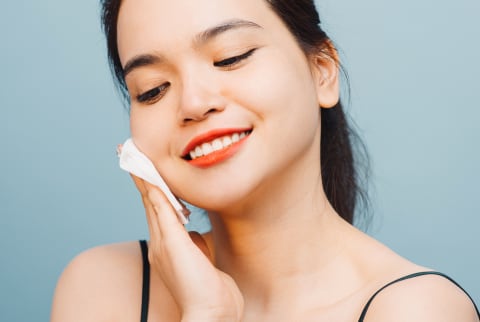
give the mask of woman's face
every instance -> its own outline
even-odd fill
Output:
[[[131,133],[135,143],[153,162],[175,194],[191,203],[209,210],[221,210],[230,205],[247,199],[288,177],[295,168],[303,171],[316,170],[320,166],[319,149],[319,105],[333,105],[338,98],[338,89],[333,85],[329,90],[322,85],[323,66],[306,57],[287,28],[263,0],[123,0],[118,21],[118,43],[120,59],[126,74],[125,78],[131,99]]]

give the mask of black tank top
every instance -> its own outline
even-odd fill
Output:
[[[143,265],[142,306],[141,304],[141,322],[147,322],[148,314],[149,297],[150,275],[150,267],[148,259],[148,248],[146,240],[141,240],[140,243],[142,253]],[[447,279],[458,287],[469,297],[473,304],[475,308],[477,315],[480,320],[480,313],[475,303],[469,294],[457,283],[452,279],[446,275],[442,273],[433,271],[427,271],[423,272],[420,272],[408,275],[395,280],[385,285],[375,292],[367,302],[363,309],[358,322],[363,322],[367,312],[372,302],[377,295],[386,288],[393,284],[409,279],[425,275],[437,275],[443,277]]]

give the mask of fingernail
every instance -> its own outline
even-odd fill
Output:
[[[116,153],[118,157],[120,157],[123,145],[122,147],[122,144],[118,144],[116,148]]]

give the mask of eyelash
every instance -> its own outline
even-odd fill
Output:
[[[137,96],[137,101],[141,103],[153,103],[155,102],[165,95],[166,91],[170,85],[171,84],[167,82],[167,83],[161,85],[152,89],[151,89],[144,93]]]
[[[235,65],[248,58],[255,52],[256,48],[255,48],[248,51],[243,54],[225,59],[217,62],[213,62],[215,67],[228,68],[234,67]]]
[[[137,101],[141,103],[153,104],[165,95],[166,91],[170,85],[170,83],[166,83],[162,85],[149,90],[137,96]],[[255,52],[256,48],[254,48],[240,55],[228,58],[214,63],[215,67],[227,68],[231,68],[244,60],[248,58]]]

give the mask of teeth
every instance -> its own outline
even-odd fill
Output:
[[[197,158],[203,156],[207,155],[215,151],[221,150],[239,141],[247,136],[247,132],[240,133],[235,133],[231,135],[222,137],[221,138],[217,138],[210,142],[204,143],[196,147],[189,152],[189,155],[192,160]]]
[[[212,143],[213,150],[216,151],[221,150],[223,147],[222,141],[219,139],[215,139]]]
[[[223,146],[227,147],[233,143],[230,137],[226,136],[222,138],[222,140]]]
[[[213,152],[214,151],[212,145],[209,143],[203,143],[201,147],[202,149],[203,155],[207,155]]]
[[[240,134],[236,133],[232,135],[232,142],[235,143],[239,141],[240,139],[239,135]]]

